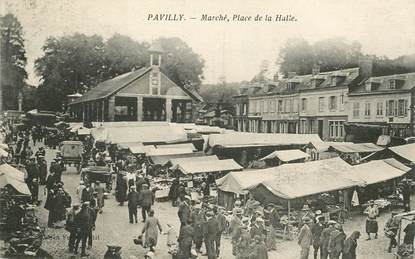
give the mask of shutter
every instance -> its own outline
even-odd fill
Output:
[[[389,104],[388,100],[386,100],[385,111],[385,117],[389,116]]]
[[[403,106],[404,112],[403,111],[405,117],[406,116],[407,116],[408,102],[407,100],[404,100],[404,108]]]

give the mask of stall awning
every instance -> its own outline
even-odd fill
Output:
[[[170,169],[174,170],[178,169],[178,166],[183,163],[194,162],[201,162],[208,161],[212,162],[213,161],[219,160],[217,156],[215,155],[211,155],[209,156],[191,157],[183,158],[179,158],[171,159],[168,161],[172,164],[171,165]]]
[[[176,148],[178,149],[183,148],[192,149],[193,151],[197,151],[197,150],[193,144],[191,143],[182,143],[178,144],[174,144],[160,145],[156,145],[157,150],[158,149],[171,148]]]
[[[323,142],[317,134],[281,134],[259,133],[233,132],[225,134],[215,134],[209,136],[208,145],[210,147],[234,148],[253,147],[276,146],[303,145],[309,144],[311,142]]]
[[[408,144],[399,146],[391,147],[389,149],[396,154],[405,159],[412,162],[415,162],[415,143],[411,143],[413,144]]]
[[[334,145],[338,145],[353,144],[352,142],[311,142],[310,144],[315,148],[317,152],[325,152],[329,150],[330,146],[334,144]]]
[[[163,165],[167,164],[169,161],[169,160],[178,158],[193,157],[198,157],[206,155],[202,152],[191,152],[189,153],[172,154],[160,155],[148,156],[154,164]]]
[[[273,152],[267,156],[259,160],[278,159],[284,162],[288,162],[297,160],[302,159],[308,158],[310,156],[304,152],[300,150],[278,150]]]
[[[375,152],[383,150],[385,148],[376,145],[372,143],[361,143],[353,144],[355,143],[351,144],[332,144],[330,149],[332,149],[342,153],[362,153]]]
[[[337,176],[337,172],[343,171],[349,169],[351,166],[338,157],[330,159],[321,160],[304,163],[286,164],[276,167],[275,168],[275,176],[271,179],[260,183],[274,195],[284,199],[293,199],[331,191],[342,190],[363,184],[361,182]]]
[[[27,195],[31,195],[31,193],[24,179],[24,173],[13,167],[7,164],[4,164],[0,166],[0,187],[2,188],[8,185],[12,186],[15,190],[21,194]]]
[[[194,149],[190,148],[160,148],[162,149],[152,148],[154,149],[150,149],[146,154],[151,157],[154,156],[163,156],[170,155],[183,154],[192,153]]]
[[[350,170],[340,172],[340,176],[353,180],[358,181],[362,181],[366,185],[382,182],[403,176],[405,174],[412,169],[407,167],[394,159],[386,159],[384,160],[375,160],[365,163],[353,166]]]
[[[238,171],[243,169],[243,167],[238,164],[232,159],[227,159],[223,160],[218,160],[213,162],[211,161],[190,161],[178,164],[178,168],[182,173],[187,174],[192,174],[220,172]]]

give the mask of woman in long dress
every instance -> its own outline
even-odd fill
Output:
[[[144,245],[145,248],[149,247],[150,251],[154,252],[154,248],[157,244],[157,241],[159,232],[162,233],[162,228],[160,224],[158,219],[154,217],[154,210],[150,209],[149,215],[145,222],[142,232],[143,235],[145,232]]]

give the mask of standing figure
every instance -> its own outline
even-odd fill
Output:
[[[206,222],[204,225],[204,232],[203,230],[205,244],[206,246],[206,251],[208,259],[213,259],[217,258],[217,250],[215,247],[215,240],[219,231],[219,228],[218,223],[213,212],[209,210],[209,211],[206,212]]]
[[[412,220],[412,222],[406,226],[404,230],[405,234],[404,239],[404,243],[412,246],[413,247],[414,240],[415,234],[415,216]]]
[[[72,206],[72,207],[67,214],[66,225],[65,223],[65,228],[69,233],[69,239],[68,243],[69,251],[70,253],[74,252],[76,236],[77,232],[77,227],[75,224],[75,219],[76,215],[80,212],[80,204],[76,203],[75,202]]]
[[[385,234],[386,237],[390,239],[387,250],[389,254],[390,252],[391,254],[393,248],[397,246],[396,236],[399,228],[399,219],[398,217],[394,217],[398,214],[396,212],[392,212],[391,215],[391,216],[386,223],[384,230]]]
[[[191,257],[191,251],[193,240],[193,232],[194,232],[193,228],[190,223],[190,221],[187,221],[181,226],[178,239],[179,247],[179,258],[188,259]]]
[[[224,217],[222,208],[218,208],[216,205],[213,209],[214,214],[215,212],[216,219],[218,223],[218,232],[216,236],[215,240],[216,254],[218,258],[220,254],[221,239],[222,235],[222,234],[227,228],[227,220],[225,216]]]
[[[309,255],[310,246],[312,245],[312,233],[309,225],[311,224],[311,219],[307,216],[303,218],[303,225],[300,231],[298,239],[298,243],[301,248],[300,259],[307,259]]]
[[[138,192],[135,191],[136,187],[134,186],[132,186],[130,192],[129,192],[127,197],[128,203],[129,219],[129,223],[131,224],[133,223],[133,219],[137,224],[137,209],[139,201],[139,196]]]
[[[358,240],[360,236],[360,232],[359,231],[355,231],[350,235],[349,239],[348,237],[344,243],[344,247],[343,250],[342,259],[356,259],[356,255],[357,241]]]
[[[144,247],[149,248],[151,252],[155,252],[154,248],[157,244],[159,230],[161,234],[162,232],[162,228],[159,221],[155,216],[154,218],[154,210],[151,209],[149,212],[149,215],[145,222],[142,232],[143,235],[145,232]]]
[[[87,239],[90,229],[90,214],[88,210],[88,206],[87,202],[86,202],[82,204],[81,210],[75,217],[74,221],[77,228],[77,234],[75,242],[74,253],[75,254],[79,253],[78,252],[79,243],[82,241],[81,250],[81,257],[85,257],[89,255],[87,254],[86,253],[86,245]]]
[[[101,213],[104,206],[104,197],[105,189],[100,183],[100,181],[96,181],[95,186],[95,190],[97,193],[97,204],[98,212]]]
[[[344,242],[346,238],[346,236],[341,225],[336,223],[335,230],[331,233],[328,248],[330,259],[339,259],[344,247]]]
[[[318,217],[317,220],[318,221],[311,226],[311,230],[313,238],[313,251],[314,259],[317,259],[318,252],[321,246],[321,236],[324,228],[323,224],[324,220],[324,217]]]
[[[377,239],[378,233],[378,223],[376,219],[379,214],[379,212],[377,206],[375,205],[373,200],[370,200],[369,202],[369,206],[365,209],[364,214],[368,215],[367,216],[366,223],[366,232],[368,236],[367,240],[370,240],[371,238],[370,234],[373,233],[375,233],[375,239]]]
[[[179,208],[178,213],[177,212],[180,221],[181,223],[181,227],[183,227],[190,219],[191,213],[190,206],[190,202],[191,198],[189,196],[185,196],[185,197]]]
[[[127,189],[128,189],[126,180],[123,176],[121,172],[120,171],[117,175],[116,180],[116,199],[120,206],[123,206],[126,199],[126,197]]]
[[[149,189],[149,187],[147,184],[143,184],[143,189],[140,191],[139,196],[139,203],[141,207],[142,211],[142,221],[145,222],[147,215],[150,212],[152,203],[152,193]]]

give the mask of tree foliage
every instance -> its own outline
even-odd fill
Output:
[[[13,14],[7,14],[0,17],[1,53],[1,80],[3,104],[3,108],[8,109],[16,109],[18,103],[17,98],[19,93],[25,85],[25,79],[27,78],[27,74],[25,68],[27,62],[23,36],[23,29],[20,23]]]
[[[43,101],[39,102],[41,109],[59,110],[67,95],[77,92],[83,93],[103,81],[133,70],[149,65],[150,56],[149,49],[150,44],[146,42],[138,42],[127,36],[115,34],[105,42],[99,35],[88,36],[78,33],[73,35],[58,38],[54,37],[48,38],[43,47],[44,55],[35,61],[35,68],[42,81],[38,89],[38,98]],[[176,83],[195,88],[200,84],[203,73],[204,62],[199,55],[195,54],[189,46],[178,38],[158,38],[165,51],[163,55],[162,70]]]

